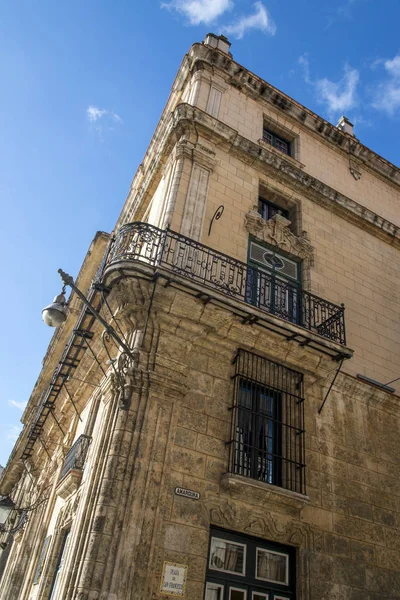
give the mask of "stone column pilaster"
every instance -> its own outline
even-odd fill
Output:
[[[181,230],[182,234],[196,240],[200,240],[201,238],[206,208],[209,183],[210,176],[216,162],[215,153],[204,147],[199,144],[193,149],[192,158],[193,162],[188,191],[186,199],[182,221]]]

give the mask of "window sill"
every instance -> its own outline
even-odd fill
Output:
[[[239,495],[248,498],[251,492],[249,488],[255,488],[266,494],[262,494],[264,500],[268,499],[283,504],[287,505],[293,508],[300,509],[309,503],[309,497],[290,490],[288,490],[260,481],[231,473],[225,473],[221,479],[221,486],[235,495]]]
[[[290,163],[298,168],[303,169],[305,168],[305,165],[296,159],[283,152],[280,151],[275,148],[270,144],[263,139],[261,137],[258,141],[259,145],[266,149],[270,151],[274,154],[282,158],[287,159]]]

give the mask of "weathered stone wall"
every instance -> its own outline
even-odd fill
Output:
[[[340,375],[321,414],[317,412],[337,365],[314,351],[305,349],[254,326],[244,325],[229,311],[200,301],[179,290],[159,286],[156,292],[153,307],[152,329],[148,335],[156,347],[146,346],[156,365],[150,380],[148,399],[135,471],[129,494],[131,507],[124,517],[113,589],[116,598],[157,598],[163,560],[188,564],[187,598],[202,600],[210,524],[296,546],[298,553],[299,597],[310,600],[399,598],[399,532],[400,488],[398,482],[399,451],[397,441],[399,399],[362,384],[347,375]],[[228,447],[233,393],[231,377],[233,373],[232,359],[239,346],[264,355],[305,373],[307,498],[241,477],[228,475]],[[201,492],[200,501],[174,495],[175,485]],[[129,573],[124,573],[126,565],[132,565]]]
[[[247,262],[249,233],[245,226],[245,214],[257,205],[260,189],[275,202],[296,206],[296,222],[292,225],[296,232],[306,231],[308,240],[314,249],[312,267],[302,273],[306,289],[327,300],[346,306],[347,343],[355,352],[354,358],[345,365],[345,371],[355,375],[359,373],[382,382],[387,382],[397,378],[400,361],[400,348],[397,342],[400,332],[399,318],[400,310],[400,269],[397,248],[333,212],[312,201],[304,194],[294,193],[289,186],[260,172],[252,165],[248,165],[224,148],[216,146],[203,138],[197,143],[215,154],[215,165],[210,172],[208,189],[204,191],[205,213],[201,239],[203,243],[242,261]],[[185,156],[182,174],[172,226],[173,230],[180,231],[189,192],[189,182],[194,158]],[[220,220],[214,222],[209,236],[208,228],[216,210],[222,203],[224,212]]]

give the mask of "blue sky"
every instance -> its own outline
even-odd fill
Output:
[[[0,353],[1,376],[0,463],[4,465],[19,431],[21,414],[41,369],[41,362],[53,332],[41,321],[41,309],[60,291],[59,267],[76,276],[87,249],[97,230],[111,231],[121,209],[135,171],[142,158],[165,103],[181,59],[194,41],[202,41],[209,30],[229,36],[234,59],[335,124],[342,113],[355,123],[355,133],[362,142],[395,164],[399,164],[400,84],[400,42],[398,32],[400,4],[397,0],[287,0],[265,0],[258,2],[239,0],[150,0],[146,2],[77,0],[62,3],[46,0],[35,1],[2,2],[0,14],[0,192],[2,212],[0,241],[2,278],[1,311],[3,317]]]

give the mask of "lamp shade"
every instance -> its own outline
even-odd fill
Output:
[[[57,327],[66,321],[66,300],[64,294],[59,294],[54,298],[53,302],[42,310],[42,317],[47,326],[53,327]]]

